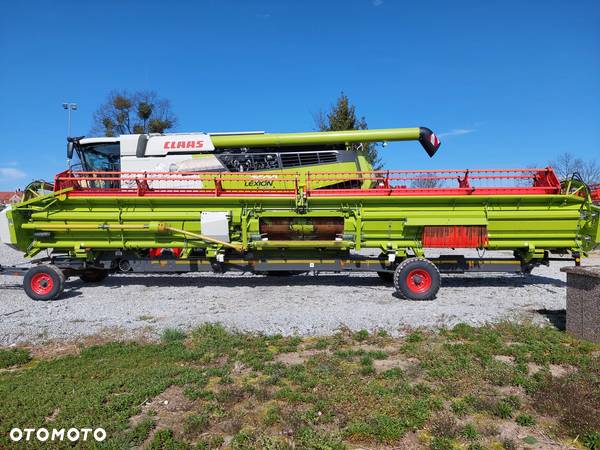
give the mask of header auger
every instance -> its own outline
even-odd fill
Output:
[[[357,143],[390,140],[418,140],[432,156],[441,143],[426,127],[325,133],[259,134],[211,134],[143,135],[71,140],[69,153],[79,157],[80,165],[57,175],[51,191],[41,190],[0,213],[0,238],[32,258],[45,249],[50,256],[36,260],[35,268],[3,267],[4,273],[25,275],[24,286],[30,298],[45,300],[60,296],[65,277],[80,276],[84,281],[99,282],[113,272],[173,272],[241,270],[262,274],[319,271],[375,271],[408,299],[434,299],[441,283],[440,273],[460,273],[468,271],[499,271],[527,273],[561,255],[561,260],[576,261],[600,241],[599,208],[593,205],[589,188],[575,179],[561,183],[551,168],[479,170],[374,171],[360,153]],[[476,258],[454,255],[427,258],[430,249],[462,248],[512,251],[512,257]]]

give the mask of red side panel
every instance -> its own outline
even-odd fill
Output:
[[[424,247],[451,248],[482,248],[488,243],[487,234],[487,226],[425,226],[423,229],[422,241]]]
[[[599,204],[600,204],[600,184],[594,184],[596,185],[591,185],[589,186],[591,194],[591,197],[594,203]]]

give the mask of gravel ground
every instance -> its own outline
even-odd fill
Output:
[[[392,287],[382,283],[376,274],[328,274],[287,277],[269,277],[247,274],[113,275],[100,285],[85,284],[77,278],[70,278],[61,299],[50,302],[34,302],[23,293],[20,277],[0,276],[0,345],[77,339],[97,334],[116,334],[123,338],[156,337],[163,329],[171,327],[188,329],[204,322],[219,322],[232,329],[270,333],[313,335],[327,334],[343,326],[353,329],[384,329],[396,335],[411,327],[430,327],[451,326],[460,322],[476,325],[508,319],[559,322],[564,319],[565,297],[565,275],[559,270],[563,263],[553,262],[550,267],[538,267],[531,276],[500,274],[475,274],[444,276],[438,298],[430,302],[413,302],[397,298]],[[1,244],[0,249],[0,264],[14,264],[22,261],[22,255]]]

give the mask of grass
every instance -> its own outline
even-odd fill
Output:
[[[8,434],[11,428],[45,427],[62,428],[93,426],[106,428],[108,439],[102,445],[107,448],[129,448],[143,445],[152,449],[224,448],[241,449],[342,449],[352,447],[404,447],[406,439],[416,440],[424,448],[514,448],[522,439],[499,432],[505,427],[525,427],[530,439],[547,439],[598,448],[600,389],[600,347],[574,339],[554,329],[510,323],[478,328],[462,325],[441,332],[415,331],[403,338],[394,338],[385,333],[343,331],[327,337],[311,338],[254,335],[229,332],[219,325],[205,325],[187,334],[175,329],[165,330],[159,343],[116,342],[82,349],[79,354],[30,361],[29,353],[21,349],[0,350],[0,367],[11,369],[0,371],[0,449],[9,447]],[[569,368],[556,377],[551,374],[558,366]]]
[[[30,361],[31,358],[29,353],[27,350],[20,348],[12,348],[10,349],[0,349],[0,369],[24,364]]]

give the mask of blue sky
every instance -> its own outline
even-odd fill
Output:
[[[387,169],[512,167],[546,163],[565,150],[584,158],[600,158],[600,1],[429,1],[409,2],[389,0],[303,1],[143,1],[121,0],[85,1],[3,1],[0,19],[0,191],[22,187],[33,178],[50,178],[65,167],[66,112],[60,107],[63,100],[77,102],[72,134],[88,134],[93,112],[112,89],[150,89],[169,99],[179,119],[177,131],[264,130],[274,132],[311,130],[314,126],[312,114],[332,103],[342,89],[347,93],[372,128],[426,125],[441,135],[443,143],[438,155],[430,160],[416,142],[393,143],[381,151]]]

